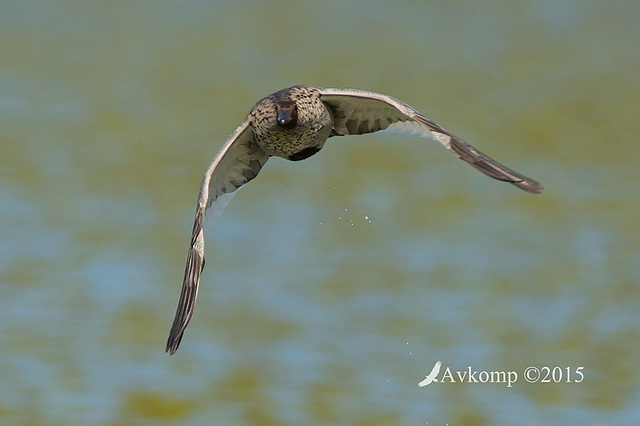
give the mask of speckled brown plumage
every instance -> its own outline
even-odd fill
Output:
[[[211,162],[202,179],[180,298],[166,348],[170,354],[175,353],[193,313],[204,263],[204,237],[203,222],[207,208],[221,204],[240,187],[255,177],[271,155],[295,161],[302,160],[320,151],[327,139],[332,136],[357,135],[388,129],[408,131],[433,138],[454,154],[488,176],[510,183],[528,192],[539,194],[543,188],[538,182],[516,172],[492,159],[422,115],[410,106],[392,97],[371,92],[349,89],[327,89],[300,85],[281,90],[258,101],[244,121],[230,136]]]
[[[281,157],[289,159],[308,148],[315,148],[316,152],[321,149],[331,132],[332,128],[332,120],[329,111],[320,99],[320,93],[317,88],[306,86],[296,86],[281,90],[258,101],[247,116],[254,133],[254,140],[268,155]],[[291,101],[295,104],[297,112],[297,123],[294,128],[277,124],[277,103],[281,101]]]

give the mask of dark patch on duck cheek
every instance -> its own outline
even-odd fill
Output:
[[[277,124],[282,127],[287,128],[294,128],[297,124],[297,110],[295,102],[288,100],[284,100],[276,102],[277,120]]]
[[[303,160],[313,155],[318,152],[321,148],[313,147],[308,147],[299,152],[289,156],[288,159],[292,161],[298,161]]]

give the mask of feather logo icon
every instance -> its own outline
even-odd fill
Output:
[[[440,371],[441,365],[441,361],[437,361],[434,366],[432,370],[418,385],[420,387],[426,386],[432,383],[433,382],[438,382],[438,379],[436,378]]]

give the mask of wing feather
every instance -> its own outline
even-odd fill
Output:
[[[420,135],[430,137],[438,141],[447,149],[483,173],[495,179],[508,182],[528,192],[538,194],[542,192],[543,187],[540,183],[517,172],[498,162],[444,129],[431,120],[425,117],[416,110],[403,102],[392,97],[372,92],[349,89],[319,89],[321,93],[321,100],[332,110],[334,121],[334,127],[332,135],[347,135],[362,134],[385,130],[396,130],[403,129],[413,132],[417,131]]]
[[[233,193],[243,185],[255,177],[269,157],[255,142],[253,132],[247,120],[234,131],[211,162],[204,175],[200,187],[196,211],[180,296],[174,320],[170,332],[166,347],[166,351],[172,355],[177,350],[185,330],[193,314],[198,292],[201,274],[205,264],[204,253],[204,231],[203,226],[206,210],[213,205],[215,210],[217,198],[223,199],[222,195]]]

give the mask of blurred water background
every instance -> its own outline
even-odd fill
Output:
[[[549,424],[637,424],[640,418],[640,162],[640,4],[636,1],[351,1],[192,1],[0,1],[0,418],[3,424],[221,424],[530,425]],[[200,179],[211,158],[258,98],[293,84],[359,88],[394,95],[498,160],[544,183],[546,192],[536,197],[485,177],[431,141],[396,133],[331,139],[320,154],[300,163],[271,159],[258,178],[240,191],[208,236],[207,259],[198,306],[178,353],[171,358],[163,351],[179,293]],[[517,371],[517,383],[440,383],[417,387],[438,360],[453,371]],[[527,383],[522,375],[527,366],[585,368],[582,383],[544,383]]]

